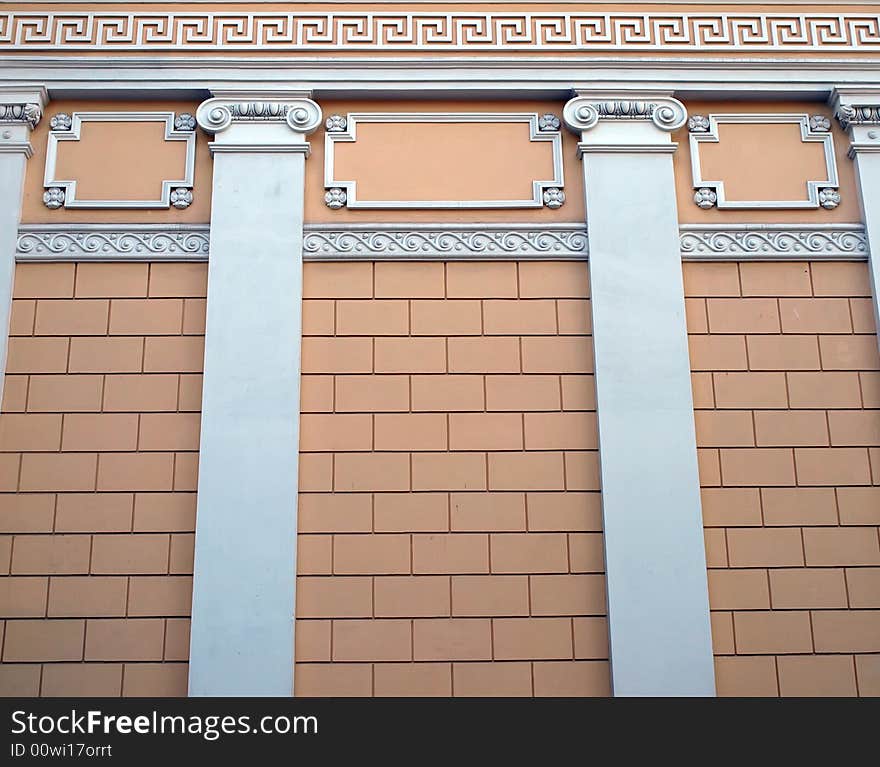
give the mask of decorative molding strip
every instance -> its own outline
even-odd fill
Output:
[[[867,260],[869,252],[868,242],[864,227],[860,225],[845,225],[805,226],[744,224],[723,226],[705,225],[682,225],[680,229],[680,242],[682,258],[687,260]]]
[[[694,203],[701,208],[706,209],[716,206],[720,209],[815,209],[819,207],[833,209],[839,205],[838,178],[833,140],[828,119],[821,115],[766,113],[762,114],[725,114],[695,115],[688,120]],[[719,124],[782,124],[795,123],[801,130],[801,141],[805,143],[817,142],[823,145],[826,173],[826,178],[822,180],[807,180],[807,200],[727,200],[723,180],[707,180],[702,177],[700,143],[719,143]]]
[[[545,205],[550,208],[559,208],[566,198],[562,190],[564,182],[560,120],[553,115],[539,115],[535,113],[468,112],[455,113],[443,112],[398,113],[388,112],[357,112],[345,116],[333,115],[327,120],[324,165],[325,203],[332,209],[347,207],[351,209],[458,209],[540,208]],[[357,139],[357,127],[358,123],[447,123],[454,124],[527,123],[529,127],[529,140],[533,142],[550,142],[552,150],[553,178],[544,180],[532,180],[532,195],[531,199],[413,200],[361,200],[357,198],[357,185],[355,180],[340,180],[335,177],[335,147],[337,143],[355,143]]]
[[[204,261],[208,259],[209,241],[209,225],[176,226],[171,224],[131,225],[124,226],[91,224],[85,225],[66,225],[23,225],[19,228],[16,251],[16,261],[94,261],[113,260],[136,261]]]
[[[553,13],[440,11],[400,12],[203,12],[197,11],[128,13],[110,10],[98,12],[11,11],[0,15],[0,50],[26,51],[139,50],[151,51],[332,50],[393,50],[454,51],[458,50],[653,51],[729,52],[734,51],[867,51],[880,49],[880,15],[851,13],[658,12],[648,13],[622,10],[610,12]]]
[[[51,209],[66,208],[110,209],[158,209],[171,207],[186,208],[192,201],[191,190],[194,180],[196,141],[194,130],[195,125],[191,115],[168,112],[109,112],[75,112],[71,115],[60,113],[54,116],[50,122],[52,129],[49,134],[44,182],[47,191],[43,195],[44,204]],[[162,189],[159,199],[147,200],[110,199],[96,200],[76,200],[77,180],[56,178],[58,142],[79,141],[83,122],[165,122],[165,141],[183,141],[187,144],[183,178],[162,181]]]
[[[375,260],[587,260],[589,252],[586,229],[576,223],[540,226],[525,225],[444,224],[428,225],[383,224],[338,226],[313,224],[305,226],[304,260],[319,261]],[[204,261],[208,259],[210,226],[161,224],[141,225],[29,225],[19,227],[16,254],[16,261]],[[860,225],[801,226],[746,224],[722,226],[704,225],[681,225],[680,238],[683,260],[867,260],[869,252],[865,229]]]

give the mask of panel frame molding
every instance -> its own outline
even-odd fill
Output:
[[[172,195],[179,190],[187,190],[191,193],[194,183],[196,142],[195,129],[175,129],[175,112],[120,111],[92,112],[71,112],[71,122],[69,128],[51,130],[48,137],[44,183],[45,190],[63,189],[63,203],[51,207],[63,207],[67,209],[166,209],[172,206]],[[164,141],[186,141],[186,152],[183,177],[179,179],[163,179],[160,197],[156,199],[140,200],[122,200],[118,199],[84,200],[76,198],[77,183],[76,179],[60,179],[56,177],[59,142],[80,141],[83,122],[165,122]]]
[[[545,207],[545,193],[551,189],[564,190],[564,178],[561,130],[541,130],[539,113],[518,112],[351,112],[345,115],[345,130],[327,129],[325,133],[324,168],[324,187],[328,195],[325,199],[330,207],[356,209],[425,209],[434,210],[467,209],[532,209]],[[551,142],[553,178],[548,180],[532,180],[532,195],[531,199],[467,200],[360,200],[357,196],[357,184],[355,180],[337,179],[335,167],[335,144],[340,143],[356,143],[358,123],[416,123],[435,124],[439,123],[460,124],[515,123],[526,122],[529,126],[529,142]]]
[[[821,206],[820,191],[826,189],[839,190],[839,182],[832,134],[830,130],[813,130],[810,125],[810,115],[805,113],[712,113],[708,116],[708,128],[697,130],[691,129],[689,133],[690,157],[693,188],[698,195],[707,189],[717,197],[708,207],[736,210],[751,209],[767,210],[788,209],[817,209]],[[703,178],[700,156],[700,143],[720,143],[719,128],[721,124],[749,124],[754,125],[795,124],[800,127],[802,143],[822,143],[827,177],[823,180],[807,180],[807,200],[727,200],[723,180],[711,180]]]

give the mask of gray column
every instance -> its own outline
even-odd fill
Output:
[[[0,91],[0,402],[3,394],[7,355],[9,325],[14,278],[17,232],[21,217],[22,199],[27,159],[33,155],[33,149],[29,140],[31,131],[35,128],[41,118],[46,99],[45,89],[32,87],[22,89],[2,87]]]
[[[838,88],[835,92],[833,99],[837,117],[851,139],[849,157],[854,160],[860,203],[870,251],[869,265],[875,316],[875,327],[880,328],[880,86],[872,89],[862,87],[856,88]]]
[[[661,94],[580,93],[564,107],[565,121],[581,138],[590,256],[591,294],[613,693],[618,696],[714,695],[714,671],[692,397],[672,157],[676,147],[669,133],[683,124],[687,116],[682,103]]]
[[[191,695],[228,696],[291,696],[293,677],[299,426],[304,171],[309,149],[305,136],[316,128],[322,115],[316,103],[304,98],[251,99],[236,97],[211,99],[200,106],[196,117],[202,129],[217,135],[211,145],[214,165],[196,537],[189,689]]]

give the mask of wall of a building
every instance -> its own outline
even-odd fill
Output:
[[[721,695],[880,695],[880,364],[867,267],[859,263],[685,263],[684,267],[710,593],[718,690]]]
[[[205,264],[19,264],[16,271],[8,366],[0,427],[0,544],[0,607],[4,631],[0,686],[6,695],[185,696],[191,599],[206,280]]]

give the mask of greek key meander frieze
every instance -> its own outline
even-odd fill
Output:
[[[312,261],[373,260],[586,260],[589,254],[588,234],[582,226],[571,224],[537,227],[514,224],[490,226],[476,224],[407,226],[393,224],[345,228],[322,225],[305,225],[303,259]],[[156,224],[135,226],[93,225],[24,225],[19,229],[16,253],[17,261],[154,261],[203,261],[209,259],[209,225],[180,225]],[[755,225],[721,226],[684,225],[680,232],[681,255],[684,260],[867,260],[868,246],[865,230],[859,225],[796,226],[778,225]]]
[[[491,13],[423,11],[417,13],[383,12],[141,12],[11,12],[0,14],[0,49],[23,51],[100,49],[104,50],[208,50],[227,51],[261,49],[281,51],[345,49],[354,50],[447,50],[478,49],[604,51],[608,50],[717,52],[734,51],[852,51],[880,48],[880,14],[837,13],[719,13],[634,12],[534,13],[503,12]]]

